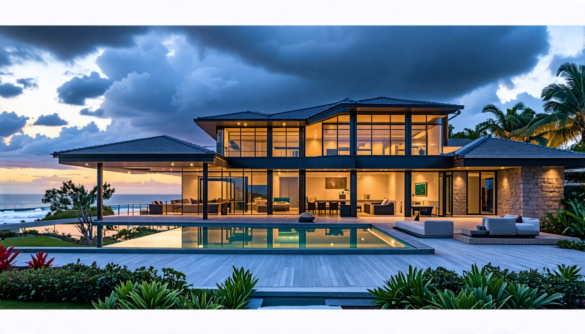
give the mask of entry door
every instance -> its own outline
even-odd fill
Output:
[[[480,172],[468,172],[467,177],[467,213],[471,215],[478,215],[482,212],[480,210],[482,206],[480,205],[481,201]]]
[[[453,190],[452,185],[453,177],[452,172],[439,172],[439,216],[452,216],[453,198]]]

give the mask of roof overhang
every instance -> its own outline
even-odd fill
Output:
[[[228,167],[228,163],[226,158],[216,153],[214,154],[59,154],[52,155],[59,160],[59,164],[84,168],[97,168],[97,163],[103,163],[104,169],[110,171],[137,174],[160,173],[171,173],[179,172],[186,169],[202,168],[205,163],[217,166]]]
[[[555,167],[568,167],[572,168],[579,167],[585,167],[585,158],[524,158],[502,157],[479,157],[467,158],[462,155],[456,155],[453,160],[453,166],[456,167],[536,167],[540,166]]]
[[[217,128],[228,128],[232,127],[236,128],[243,127],[257,128],[280,127],[286,126],[287,127],[299,127],[304,126],[308,123],[304,120],[278,119],[263,120],[256,119],[224,120],[202,119],[194,119],[195,124],[205,131],[209,135],[215,140],[217,140]]]

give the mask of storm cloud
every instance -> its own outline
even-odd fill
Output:
[[[0,96],[4,98],[10,98],[15,97],[22,94],[23,92],[23,88],[9,83],[1,83],[1,80],[0,83]]]
[[[17,83],[23,86],[25,89],[30,88],[38,88],[38,85],[35,78],[22,78],[17,80]]]
[[[68,125],[67,121],[59,117],[60,116],[56,113],[53,114],[45,115],[38,116],[40,117],[33,123],[33,125],[38,126],[63,126]]]
[[[102,108],[99,108],[93,111],[88,108],[82,108],[79,113],[80,115],[89,116],[94,116],[99,118],[103,117],[104,111]]]
[[[66,104],[84,106],[87,98],[95,98],[101,96],[112,83],[112,81],[106,78],[101,78],[98,72],[91,72],[89,76],[85,75],[81,77],[76,77],[66,82],[61,86],[57,88],[57,90],[59,101]]]
[[[0,114],[0,137],[7,137],[17,133],[21,132],[26,124],[26,121],[30,118],[23,116],[19,116],[14,112],[9,113],[5,111]]]

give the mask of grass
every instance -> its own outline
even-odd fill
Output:
[[[49,303],[39,302],[30,302],[14,300],[4,300],[0,299],[0,309],[95,309],[91,304],[82,304],[62,302],[53,302]]]
[[[94,246],[76,244],[64,241],[50,237],[40,236],[34,236],[36,237],[14,238],[8,239],[0,241],[0,245],[7,247],[13,246],[18,247],[96,247]],[[105,241],[103,245],[108,245],[116,242],[109,242]]]

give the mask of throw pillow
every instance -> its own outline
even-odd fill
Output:
[[[385,206],[383,205],[388,205],[386,204],[390,201],[387,199],[385,197],[381,204],[381,205]]]
[[[386,204],[386,206],[394,205],[394,202],[393,202],[389,200],[388,200]]]
[[[420,221],[419,217],[419,213],[417,211],[417,214],[415,218],[414,217],[414,221]]]
[[[521,223],[523,222],[521,214],[520,216],[519,214],[516,218],[516,223]]]
[[[198,200],[196,199],[191,198],[191,204],[198,204]]]
[[[184,199],[182,200],[183,204],[190,204],[191,202],[191,200],[189,199]]]

